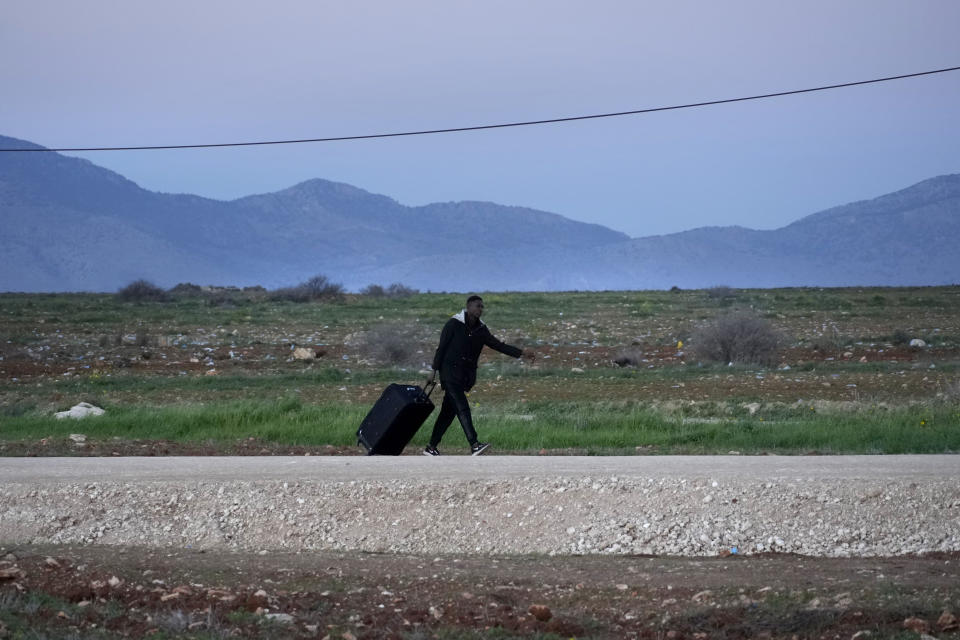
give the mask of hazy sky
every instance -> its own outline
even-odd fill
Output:
[[[334,136],[461,126],[645,108],[818,86],[960,65],[960,1],[948,0],[569,1],[565,0],[314,2],[67,0],[3,0],[0,4],[0,133],[51,147],[202,143]],[[876,85],[706,108],[537,127],[380,140],[229,149],[78,153],[153,190],[192,193],[223,199],[277,190],[314,177],[343,181],[412,205],[455,200],[485,200],[534,207],[641,236],[720,224],[772,229],[827,207],[884,194],[936,175],[960,172],[960,72]]]

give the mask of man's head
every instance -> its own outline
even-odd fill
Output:
[[[467,299],[466,310],[467,314],[478,320],[482,315],[484,308],[483,300],[480,296],[472,295]]]

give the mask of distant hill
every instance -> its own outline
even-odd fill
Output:
[[[51,153],[0,153],[0,251],[5,257],[0,276],[0,291],[111,291],[139,277],[166,287],[178,283],[284,286],[322,273],[354,290],[371,283],[400,282],[426,290],[529,290],[700,287],[724,283],[731,286],[854,285],[929,285],[960,282],[960,175],[941,176],[873,200],[849,204],[812,215],[775,231],[757,231],[738,227],[702,228],[681,233],[632,239],[607,227],[577,222],[552,213],[485,202],[456,202],[407,207],[392,199],[345,184],[315,178],[278,192],[222,201],[192,195],[151,192],[115,173],[87,161]],[[29,142],[0,136],[0,147],[37,147]]]

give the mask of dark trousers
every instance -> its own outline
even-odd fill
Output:
[[[477,435],[473,426],[471,413],[464,389],[460,385],[444,382],[444,388],[445,394],[441,408],[435,423],[430,441],[431,447],[437,447],[447,429],[453,421],[454,416],[458,417],[468,442],[472,445],[477,442]]]

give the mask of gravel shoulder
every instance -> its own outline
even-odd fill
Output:
[[[9,543],[95,544],[256,551],[351,551],[403,553],[582,555],[586,554],[715,556],[777,552],[829,557],[862,557],[960,551],[960,456],[856,456],[518,457],[508,456],[431,458],[408,456],[396,458],[279,457],[209,458],[88,458],[4,459],[0,472],[0,540]]]

